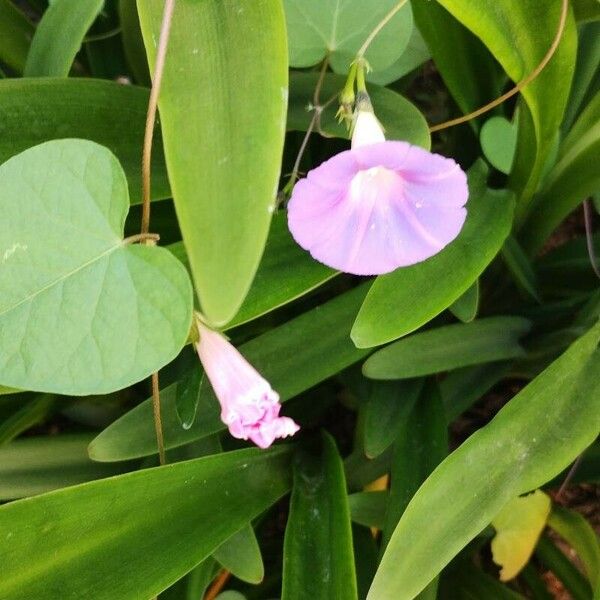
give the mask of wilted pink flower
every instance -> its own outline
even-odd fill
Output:
[[[295,240],[317,260],[335,269],[358,275],[377,275],[420,262],[438,253],[458,235],[464,224],[467,212],[464,207],[468,199],[467,176],[454,161],[404,142],[386,141],[383,130],[371,109],[358,111],[350,150],[339,153],[312,171],[295,186],[288,207],[289,228]]]
[[[210,381],[221,407],[221,419],[227,425],[232,436],[239,439],[250,440],[262,448],[268,448],[276,439],[294,435],[300,428],[291,418],[279,416],[280,409],[279,396],[270,385],[222,335],[198,321],[200,339],[196,345],[198,353],[206,374]]]

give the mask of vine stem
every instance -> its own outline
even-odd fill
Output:
[[[173,13],[176,0],[166,0],[163,13],[158,45],[153,79],[146,118],[142,160],[142,196],[143,200],[141,233],[148,233],[150,221],[151,189],[151,164],[152,146],[156,117],[158,100],[164,69]]]
[[[399,11],[401,10],[408,0],[401,0],[378,24],[369,35],[359,50],[356,56],[357,60],[362,60],[366,52],[373,41],[380,32]]]
[[[562,0],[562,8],[557,33],[548,51],[536,69],[532,72],[509,91],[496,99],[473,112],[458,118],[450,120],[434,126],[430,127],[429,131],[432,133],[458,125],[465,123],[486,113],[500,105],[517,94],[536,79],[546,67],[554,55],[561,41],[567,22],[569,4],[569,0]]]
[[[142,209],[141,236],[148,236],[150,221],[151,189],[151,165],[152,147],[155,125],[158,101],[164,68],[174,9],[175,0],[165,0],[158,45],[153,79],[147,112],[142,157],[142,193],[143,205]],[[160,401],[159,376],[157,372],[151,375],[153,411],[160,465],[164,465],[166,460]]]
[[[139,242],[151,242],[155,243],[159,241],[160,237],[158,234],[148,233],[139,233],[141,234],[136,234],[128,237],[123,240],[123,245],[128,245],[133,244]]]
[[[590,201],[586,199],[583,204],[586,236],[588,253],[592,268],[597,277],[600,278],[600,266],[598,263],[597,257],[595,252],[593,236],[593,216],[592,207]]]
[[[307,147],[310,138],[321,117],[323,110],[338,96],[336,95],[323,106],[320,105],[320,95],[329,61],[327,56],[322,64],[319,76],[313,95],[313,115],[310,123],[304,137],[294,164],[290,179],[283,190],[291,190],[299,176],[301,162]]]
[[[219,594],[229,579],[232,574],[227,570],[223,569],[218,575],[205,595],[204,600],[214,600]]]

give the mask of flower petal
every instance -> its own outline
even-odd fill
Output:
[[[308,178],[298,183],[288,206],[289,227],[296,241],[316,259],[333,268],[359,275],[377,275],[420,262],[438,253],[457,236],[465,222],[468,193],[466,175],[454,161],[402,142],[384,142],[341,153],[338,162],[328,161],[310,173]],[[342,163],[346,169],[334,185]],[[347,180],[353,163],[356,170],[354,176]],[[329,164],[335,164],[335,169],[329,170]]]

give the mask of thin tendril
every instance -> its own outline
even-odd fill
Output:
[[[585,200],[583,204],[586,236],[588,253],[592,268],[597,277],[600,278],[600,268],[595,251],[593,236],[593,213],[591,204],[589,200]]]
[[[369,35],[359,50],[357,54],[357,59],[362,59],[371,44],[375,38],[380,32],[389,22],[401,9],[407,2],[409,0],[401,0],[379,23],[375,28]]]
[[[524,88],[535,80],[546,67],[554,55],[561,41],[567,22],[569,4],[568,0],[562,0],[562,9],[557,33],[549,50],[537,68],[509,91],[491,102],[473,112],[458,118],[430,127],[429,131],[432,133],[461,124],[465,123],[486,113],[498,106],[517,94]]]
[[[143,201],[141,231],[141,236],[147,235],[149,231],[150,219],[151,189],[151,161],[152,147],[158,100],[164,69],[173,13],[176,0],[166,0],[163,13],[155,67],[148,108],[145,129],[142,159],[142,195]],[[152,388],[153,411],[160,465],[164,465],[166,461],[160,402],[159,377],[158,373],[153,373],[151,378]],[[147,239],[145,243],[154,243]]]

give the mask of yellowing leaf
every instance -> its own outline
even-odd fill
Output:
[[[539,538],[545,526],[551,510],[551,499],[543,492],[538,490],[532,494],[511,500],[502,510],[492,522],[496,533],[491,545],[494,562],[502,567],[500,575],[501,581],[508,581],[514,578],[527,564],[537,544]]]

